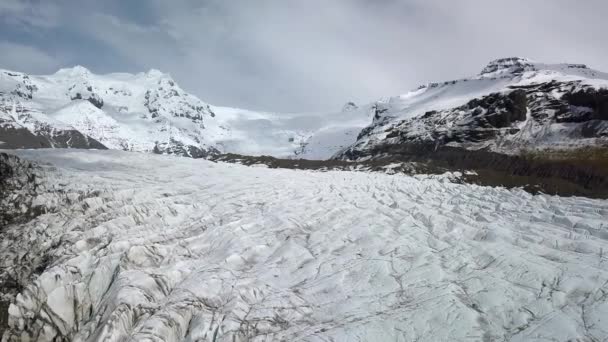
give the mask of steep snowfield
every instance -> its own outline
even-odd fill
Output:
[[[49,340],[59,335],[75,341],[263,341],[274,340],[297,341],[537,341],[558,340],[602,341],[608,336],[608,201],[531,195],[522,191],[454,184],[441,177],[390,175],[347,172],[313,172],[259,168],[174,157],[116,151],[26,150],[11,152],[44,165],[36,202],[49,210],[29,223],[6,228],[0,243],[0,274],[27,278],[29,268],[44,270],[27,283],[10,308],[9,340]]]

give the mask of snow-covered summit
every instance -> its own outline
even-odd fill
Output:
[[[494,76],[498,74],[520,74],[526,71],[530,71],[535,70],[534,62],[529,59],[525,58],[515,57],[505,58],[497,59],[492,61],[481,71],[480,76]]]
[[[81,65],[76,65],[76,66],[68,68],[62,68],[57,71],[54,75],[57,77],[68,77],[72,78],[77,77],[87,77],[92,74],[90,70],[85,67]]]
[[[542,75],[548,76],[552,76],[556,78],[573,77],[608,80],[608,74],[589,68],[586,64],[558,63],[549,64],[539,62],[531,59],[519,57],[511,57],[493,60],[486,66],[476,78],[512,78],[517,77],[536,78]]]
[[[169,75],[164,73],[157,69],[151,69],[145,73],[146,76],[151,78],[155,78],[170,77]]]

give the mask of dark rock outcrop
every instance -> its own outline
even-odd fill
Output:
[[[608,89],[601,89],[588,88],[565,94],[563,98],[569,105],[573,106],[585,115],[586,120],[581,121],[585,121],[593,119],[600,120],[608,120]]]
[[[11,125],[0,125],[0,148],[5,149],[42,148],[70,148],[93,149],[106,149],[108,148],[96,140],[87,136],[76,130],[54,130],[50,128],[42,128],[35,134],[25,128],[16,127]]]
[[[503,58],[492,61],[481,71],[481,75],[492,74],[498,72],[503,72],[508,73],[512,75],[517,75],[521,74],[526,71],[535,70],[534,65],[527,60],[523,58],[517,57],[510,57],[506,58]]]
[[[0,231],[9,224],[26,221],[40,214],[40,210],[32,205],[32,201],[35,196],[39,185],[38,180],[38,176],[34,165],[15,156],[5,153],[0,153]]]
[[[31,100],[36,92],[38,91],[38,87],[34,84],[32,82],[29,76],[25,74],[19,73],[4,72],[6,75],[11,77],[18,82],[15,87],[10,93],[10,94],[26,100]]]
[[[104,103],[103,99],[97,94],[95,93],[91,93],[87,96],[84,96],[80,93],[76,93],[75,95],[71,97],[71,100],[81,100],[83,99],[88,101],[92,104],[97,108],[100,109],[103,107]]]
[[[358,109],[359,107],[353,102],[348,102],[343,106],[342,111],[343,112],[350,112]]]
[[[173,140],[169,142],[159,143],[158,141],[153,148],[153,153],[158,154],[162,154],[175,155],[193,158],[197,159],[200,158],[207,158],[213,155],[219,154],[219,151],[216,149],[211,147],[206,150],[202,148],[195,146],[190,145],[186,145],[179,141]]]
[[[481,127],[488,128],[490,127],[499,128],[509,127],[513,122],[525,120],[527,111],[527,99],[525,91],[521,90],[516,90],[505,95],[500,93],[496,93],[477,99],[472,100],[465,106],[458,109],[472,110],[471,115],[478,119],[478,123]],[[482,117],[480,113],[486,113]]]

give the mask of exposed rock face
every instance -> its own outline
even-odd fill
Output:
[[[30,162],[24,161],[15,156],[4,153],[0,153],[0,231],[9,224],[28,220],[37,215],[38,211],[32,204],[32,200],[35,195],[39,185],[38,175],[35,168]]]
[[[480,75],[486,75],[507,74],[516,75],[521,74],[526,71],[531,71],[536,70],[535,66],[528,59],[517,57],[510,57],[508,58],[503,58],[492,61],[482,70]]]
[[[92,85],[90,80],[92,73],[82,66],[77,66],[70,70],[69,72],[72,84],[68,89],[66,95],[69,96],[72,101],[77,100],[87,100],[97,108],[101,109],[104,104],[103,98],[99,94],[98,90]]]
[[[97,108],[100,109],[102,108],[104,103],[102,98],[98,95],[94,93],[89,94],[86,98],[83,98],[83,95],[80,93],[76,93],[75,95],[71,97],[71,100],[79,100],[84,99],[88,101],[92,104]]]
[[[212,155],[215,155],[219,153],[219,151],[215,149],[203,149],[190,145],[185,145],[178,141],[173,140],[169,142],[159,143],[157,142],[153,150],[154,153],[159,154],[163,154],[176,155],[188,157],[197,159],[200,158],[206,158]]]
[[[46,148],[51,147],[50,142],[42,136],[36,135],[27,129],[22,127],[6,126],[0,128],[0,148],[5,149],[37,148]]]
[[[7,75],[21,80],[21,82],[18,82],[15,87],[11,92],[11,94],[19,97],[25,99],[33,99],[34,93],[38,91],[38,87],[34,84],[32,82],[29,76],[24,74],[18,73],[7,73]]]
[[[57,130],[50,128],[42,128],[35,134],[24,128],[9,126],[4,127],[0,126],[0,148],[5,149],[40,148],[69,148],[92,149],[107,149],[104,145],[74,129],[70,130]]]
[[[571,107],[569,112],[571,113],[580,114],[576,117],[574,122],[582,122],[595,119],[598,120],[608,120],[608,89],[599,89],[587,88],[574,92],[565,94],[563,98]]]
[[[373,114],[372,119],[373,117],[373,123],[377,123],[382,121],[386,121],[388,119],[392,119],[391,115],[390,117],[385,115],[389,112],[390,108],[389,104],[385,102],[378,102],[373,105],[371,109]]]
[[[527,106],[527,99],[525,91],[517,90],[507,94],[495,93],[482,98],[472,100],[462,109],[467,110],[473,110],[472,115],[477,119],[480,126],[488,128],[488,125],[495,128],[501,128],[508,127],[513,123],[517,121],[524,121],[526,118]]]

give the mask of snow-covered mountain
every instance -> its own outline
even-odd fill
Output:
[[[36,76],[0,69],[0,146],[4,148],[60,147],[101,148],[176,154],[204,158],[208,153],[229,152],[244,154],[325,159],[354,142],[358,132],[371,122],[369,107],[358,108],[352,102],[342,112],[326,113],[278,114],[212,106],[181,89],[171,77],[156,70],[137,74],[118,73],[98,76],[82,66],[63,69],[52,75]]]
[[[202,156],[216,148],[214,142],[228,131],[213,120],[214,114],[209,105],[182,90],[169,76],[153,70],[135,75],[125,74],[96,75],[79,66],[69,69],[63,69],[52,75],[44,76],[34,76],[8,71],[0,71],[0,123],[4,129],[26,129],[34,135],[41,135],[41,127],[51,127],[55,130],[51,135],[71,130],[76,130],[102,144],[107,148],[138,151],[172,151],[195,157]],[[69,147],[99,147],[73,144]]]
[[[175,154],[203,158],[209,153],[234,153],[248,155],[267,155],[285,158],[328,159],[332,157],[344,159],[372,158],[384,152],[388,146],[405,146],[412,144],[448,145],[472,149],[482,148],[503,153],[516,154],[521,150],[540,149],[564,149],[608,144],[608,74],[593,70],[579,64],[544,64],[521,58],[506,58],[490,62],[478,76],[440,83],[432,83],[400,96],[388,97],[372,103],[358,106],[349,101],[341,111],[314,113],[270,113],[209,105],[180,88],[170,76],[154,70],[145,73],[96,75],[82,67],[63,69],[52,75],[35,76],[9,71],[0,71],[0,145],[5,148],[44,147],[102,148]]]
[[[544,64],[521,58],[506,58],[490,62],[478,76],[440,83],[431,83],[406,94],[381,100],[374,104],[375,112],[373,123],[359,134],[357,142],[335,157],[349,159],[375,157],[391,146],[404,146],[410,144],[424,144],[456,146],[471,149],[487,149],[503,153],[516,154],[523,150],[553,150],[608,145],[608,74],[591,69],[579,64]]]

